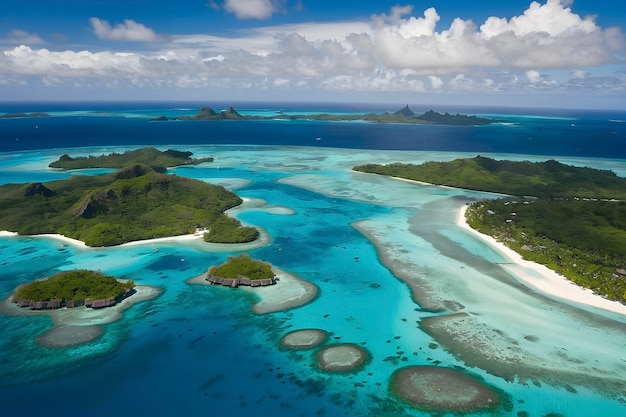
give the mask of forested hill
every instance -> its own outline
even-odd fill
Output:
[[[521,196],[531,196],[539,198],[589,198],[626,200],[626,179],[618,177],[614,172],[563,164],[553,160],[540,162],[497,160],[480,156],[474,158],[458,159],[448,162],[427,162],[420,165],[396,163],[384,165],[376,164],[369,164],[353,167],[355,171],[373,173],[459,188]]]
[[[12,184],[0,186],[0,230],[14,231],[25,235],[56,233],[80,240],[91,246],[111,246],[131,241],[193,233],[197,227],[210,227],[218,221],[224,234],[229,235],[233,229],[238,230],[241,225],[236,219],[227,218],[222,212],[240,204],[242,200],[235,194],[222,187],[189,178],[158,173],[146,165],[134,165],[111,174],[95,176],[73,176],[68,179],[46,183]],[[220,236],[215,236],[220,242],[232,243]],[[248,240],[253,240],[256,234],[249,234]],[[224,225],[224,218],[231,220]]]
[[[127,151],[123,153],[112,153],[107,155],[95,156],[91,155],[86,157],[72,157],[67,154],[62,155],[58,160],[49,164],[51,168],[72,169],[101,168],[123,168],[130,165],[141,164],[145,164],[150,166],[158,172],[164,172],[166,167],[194,164],[213,161],[212,157],[196,159],[192,157],[193,153],[189,151],[181,151],[170,149],[164,151],[160,151],[153,147],[149,147],[140,149]]]

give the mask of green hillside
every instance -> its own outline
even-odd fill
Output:
[[[223,227],[223,211],[241,204],[241,198],[222,187],[184,177],[162,174],[145,165],[133,165],[111,174],[96,176],[73,176],[66,180],[50,182],[45,184],[39,183],[5,185],[0,187],[0,230],[16,231],[20,234],[29,235],[48,233],[57,233],[80,240],[91,246],[111,246],[131,241],[193,233],[197,227],[211,227],[216,220],[221,220],[220,225],[226,238],[219,234],[212,240],[230,244],[228,236],[250,228],[240,228],[240,223],[236,220]],[[255,239],[257,234],[247,235],[249,241]]]
[[[584,167],[577,167],[560,163],[553,160],[540,162],[496,160],[480,156],[472,158],[459,159],[448,162],[427,162],[419,165],[395,163],[386,165],[369,164],[353,167],[356,171],[367,172],[454,187],[519,196],[531,196],[539,198],[591,198],[626,199],[626,179],[618,177],[613,172]]]

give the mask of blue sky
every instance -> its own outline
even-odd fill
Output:
[[[626,8],[617,1],[580,0],[500,1],[474,0],[362,1],[350,0],[193,0],[178,1],[118,0],[26,0],[4,4],[0,13],[0,100],[181,100],[336,101],[597,108],[626,109],[626,49],[625,42]]]

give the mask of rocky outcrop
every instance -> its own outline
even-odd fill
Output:
[[[124,168],[117,172],[116,171],[115,178],[118,179],[129,179],[139,177],[146,175],[150,173],[156,172],[154,169],[147,165],[141,164],[134,164],[136,165],[131,165]]]
[[[50,197],[56,194],[54,191],[49,189],[39,182],[34,182],[27,185],[24,189],[22,195],[25,197],[29,197],[37,195],[41,195],[45,197]]]
[[[82,217],[80,218],[89,219],[94,217],[101,213],[106,213],[109,209],[107,202],[107,200],[115,200],[117,197],[114,190],[110,189],[108,194],[104,194],[96,192],[91,192],[79,205],[76,211],[75,218]]]
[[[394,113],[394,115],[400,115],[406,117],[413,117],[415,114],[409,107],[407,104],[404,108]]]

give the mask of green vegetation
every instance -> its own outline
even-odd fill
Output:
[[[533,196],[539,198],[591,198],[626,199],[626,179],[618,177],[612,172],[583,167],[576,167],[559,163],[553,160],[535,163],[527,161],[517,162],[504,160],[500,161],[485,157],[479,156],[473,158],[459,159],[448,162],[427,162],[419,165],[395,163],[386,165],[368,164],[352,168],[357,171],[380,174],[453,187],[521,196]]]
[[[196,114],[192,116],[181,116],[172,120],[201,120],[205,121],[226,120],[308,120],[331,121],[358,121],[362,120],[377,123],[433,124],[460,125],[483,125],[496,122],[496,120],[458,114],[454,115],[447,113],[443,114],[435,112],[431,110],[421,115],[416,115],[407,106],[401,110],[394,113],[386,112],[382,114],[376,114],[372,113],[364,114],[324,114],[288,115],[280,112],[273,116],[259,116],[241,115],[232,107],[218,113],[210,107],[204,107]],[[155,121],[162,121],[171,120],[164,116],[160,116],[151,120]]]
[[[472,204],[467,211],[467,219],[470,226],[497,239],[518,252],[525,258],[545,265],[580,285],[614,300],[626,301],[626,278],[617,271],[626,269],[626,183],[626,179],[618,177],[613,172],[565,165],[553,160],[538,163],[501,161],[478,156],[470,159],[459,159],[449,162],[428,162],[421,165],[403,164],[378,165],[370,164],[354,167],[357,171],[374,173],[448,186],[520,196],[532,196],[539,199],[509,199],[485,201]]]
[[[34,118],[49,117],[49,114],[43,112],[25,113],[19,112],[17,113],[7,113],[0,115],[0,118]]]
[[[36,301],[40,301],[61,300],[62,303],[69,301],[81,301],[87,299],[106,299],[112,297],[120,297],[135,286],[133,281],[120,282],[114,277],[99,272],[87,270],[75,270],[71,271],[64,271],[44,280],[32,282],[18,288],[15,293],[15,297],[27,300]]]
[[[588,288],[613,300],[626,301],[626,278],[615,271],[626,268],[626,202],[567,200],[569,201],[515,201],[499,199],[471,204],[466,213],[468,224],[483,233],[490,235],[521,254],[524,258],[547,266],[583,287]]]
[[[108,155],[80,157],[73,158],[67,154],[62,155],[57,161],[51,163],[49,166],[53,168],[59,168],[67,170],[74,169],[97,168],[123,168],[130,165],[141,164],[149,165],[158,172],[165,172],[166,167],[194,164],[213,161],[212,157],[198,159],[192,158],[193,153],[188,151],[180,151],[169,149],[165,151],[160,151],[153,147],[149,147],[140,149],[127,151],[121,154],[114,152]]]
[[[205,233],[204,238],[205,241],[215,243],[242,243],[254,241],[258,236],[258,230],[253,227],[246,227],[242,226],[239,220],[220,214],[211,225],[209,232]]]
[[[253,280],[262,279],[275,278],[270,264],[250,258],[248,254],[243,254],[237,257],[229,257],[228,261],[220,265],[211,267],[209,270],[209,275],[224,278],[233,279],[242,276]]]
[[[223,220],[225,210],[241,204],[241,198],[222,187],[183,177],[158,173],[146,165],[133,165],[111,174],[95,176],[73,176],[66,180],[47,183],[13,184],[0,186],[0,230],[15,231],[23,235],[57,233],[80,240],[91,246],[112,246],[132,241],[194,233],[197,227],[211,228],[214,222],[218,221],[217,228],[212,234],[212,240],[227,243],[241,242],[247,235],[251,241],[257,236],[250,236],[248,227],[240,230],[238,221],[228,223]]]

